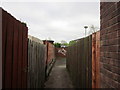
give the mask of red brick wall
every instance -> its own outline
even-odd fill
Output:
[[[54,43],[46,40],[45,39],[44,43],[46,46],[46,52],[47,64],[50,63],[54,58],[55,60],[55,48],[53,44]]]
[[[48,43],[48,62],[49,62],[53,59],[55,58],[55,49],[53,44],[52,43]]]
[[[117,88],[119,87],[120,89],[120,2],[101,2],[100,11],[101,9],[101,14],[100,19],[101,17],[101,32],[100,36],[101,40],[101,50],[100,63],[101,67],[100,65],[100,70],[101,87],[104,88]]]

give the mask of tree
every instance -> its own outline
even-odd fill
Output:
[[[61,46],[61,43],[54,43],[54,46],[58,48],[62,47]]]
[[[94,33],[98,31],[98,27],[96,27],[93,25],[90,26],[89,34],[90,34]]]
[[[70,47],[72,45],[77,42],[73,40],[74,41],[70,41],[69,44]]]
[[[26,26],[28,25],[24,22],[20,22],[23,24]]]
[[[67,47],[69,44],[64,40],[62,40],[61,43],[61,47]]]

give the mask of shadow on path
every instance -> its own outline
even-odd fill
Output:
[[[68,73],[66,67],[66,59],[64,58],[57,58],[57,59],[54,66],[53,67],[53,68],[50,74],[48,79],[45,84],[45,88],[74,88]]]

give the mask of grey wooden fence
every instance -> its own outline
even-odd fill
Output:
[[[28,88],[42,88],[44,84],[45,78],[45,47],[42,42],[42,41],[36,38],[29,36],[28,45]]]
[[[81,39],[76,43],[73,45],[68,47],[67,50],[67,68],[70,74],[72,80],[75,86],[75,87],[80,88],[91,88],[92,86],[92,36],[88,36],[88,37]]]

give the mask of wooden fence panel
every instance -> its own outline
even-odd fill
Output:
[[[7,35],[6,48],[6,54],[5,58],[6,56],[5,69],[5,87],[8,88],[12,88],[12,66],[13,52],[13,48],[12,50],[13,46],[13,26],[14,28],[13,24],[13,20],[12,16],[8,15],[8,19],[6,20],[10,23],[8,23],[7,31]]]
[[[92,64],[91,66],[92,62],[92,59],[91,61],[92,58],[91,59],[92,54],[92,36],[89,36],[89,48],[88,52],[89,50],[88,54],[89,52],[88,56],[89,60],[88,58],[88,73],[89,71],[88,76],[88,80],[89,78],[88,83],[88,87],[92,87],[92,82],[91,84],[92,80],[92,77],[91,79],[92,75]]]
[[[97,32],[85,38],[83,38],[79,40],[73,45],[68,47],[67,52],[67,68],[69,72],[73,82],[77,88],[98,88],[99,86],[99,80],[100,82],[99,78],[100,72],[99,64],[100,50],[100,32]]]
[[[97,32],[96,35],[96,88],[100,88],[100,32]]]
[[[2,89],[2,8],[0,8],[0,89]]]
[[[19,52],[18,57],[18,88],[21,88],[22,86],[22,61],[23,57],[22,59],[23,51],[22,47],[23,43],[23,41],[22,40],[24,39],[22,39],[23,35],[22,31],[23,33],[22,28],[22,26],[19,22],[19,48],[18,46],[19,51],[18,54]]]
[[[96,32],[98,33],[94,33],[92,36],[92,87],[95,88],[99,88],[100,78],[100,68],[99,64],[100,60],[100,32]]]
[[[27,60],[27,42],[28,32],[27,34],[28,29],[25,25],[25,29],[23,29],[24,25],[25,24],[23,24],[19,21],[17,20],[11,15],[2,9],[2,21],[3,19],[2,28],[2,53],[3,51],[2,57],[3,55],[2,62],[2,66],[3,64],[2,68],[3,72],[2,76],[3,76],[2,82],[3,84],[2,88],[23,88],[28,87],[25,84],[27,84],[25,76],[23,75],[24,71],[23,73],[24,67],[21,65],[25,65],[25,67],[27,66],[27,62],[26,65],[25,63]],[[24,84],[24,86],[25,87],[22,87],[22,83]],[[24,78],[22,82],[22,77]],[[24,38],[23,36],[24,34]],[[24,50],[24,54],[23,52]]]
[[[92,65],[91,67],[92,63],[92,53],[91,49],[92,47],[91,43],[92,45],[91,41],[92,43],[92,39],[91,37],[93,36],[89,36],[85,38],[83,38],[78,41],[73,45],[69,47],[68,47],[67,51],[68,49],[67,54],[67,67],[73,82],[75,86],[75,87],[80,88],[91,88],[92,86],[92,70],[91,72],[92,68],[91,69]]]
[[[13,77],[12,84],[12,88],[17,88],[17,84],[18,76],[17,78],[18,70],[18,66],[17,68],[18,64],[18,40],[19,42],[18,37],[18,23],[15,19],[14,24],[14,37],[13,35],[14,39],[13,52],[13,69],[12,67],[13,71],[12,79]]]
[[[22,88],[27,88],[27,71],[28,61],[27,63],[28,59],[27,56],[28,58],[27,51],[29,49],[25,48],[29,46],[27,46],[28,44],[28,39],[27,35],[28,31],[26,30],[27,28],[24,24],[22,28],[23,30],[23,46],[22,44],[23,50],[23,55],[22,59],[23,57],[22,61],[23,59],[22,66]]]
[[[2,86],[4,89],[5,85],[5,66],[6,56],[5,58],[6,54],[6,38],[7,34],[6,36],[7,32],[6,34],[7,26],[7,22],[8,24],[7,19],[8,18],[6,13],[4,13],[6,12],[2,10]],[[4,21],[3,19],[4,17]],[[3,51],[3,49],[4,49],[4,50]]]
[[[34,37],[30,36],[29,35],[28,48],[28,69],[29,67],[28,72],[28,88],[42,88],[44,84],[45,78],[45,52],[46,54],[45,50],[45,47],[42,43],[41,45],[41,41],[36,40]]]

